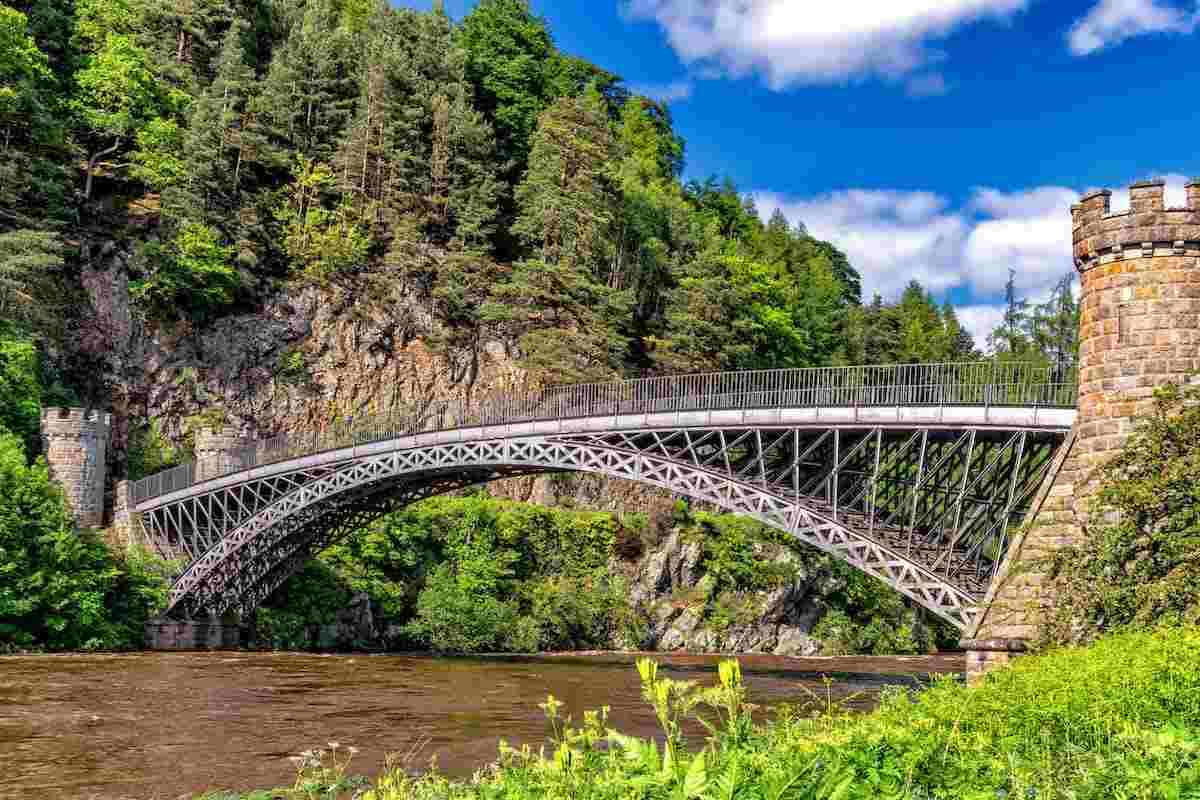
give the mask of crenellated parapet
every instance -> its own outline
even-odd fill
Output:
[[[1074,256],[1081,282],[1079,437],[1087,462],[1094,467],[1105,454],[1122,446],[1137,418],[1148,412],[1155,387],[1183,380],[1200,368],[1200,178],[1187,183],[1187,208],[1165,208],[1163,180],[1141,181],[1130,186],[1130,211],[1110,214],[1110,191],[1089,192],[1073,209]]]
[[[78,524],[82,527],[99,527],[103,522],[107,448],[112,423],[111,414],[97,410],[80,408],[46,408],[41,413],[41,430],[46,460],[52,477],[61,485]]]
[[[1111,191],[1104,189],[1086,192],[1072,208],[1073,236],[1073,251],[1076,266],[1082,274],[1097,266],[1129,258],[1159,255],[1200,255],[1200,178],[1194,178],[1186,186],[1186,206],[1182,208],[1167,208],[1165,204],[1165,181],[1157,179],[1135,183],[1130,186],[1130,209],[1116,214],[1111,211]]]

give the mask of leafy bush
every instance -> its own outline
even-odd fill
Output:
[[[1102,468],[1104,481],[1093,506],[1093,521],[1080,544],[1060,550],[1050,561],[1058,600],[1043,637],[1058,642],[1092,639],[1102,631],[1126,625],[1146,626],[1164,622],[1200,622],[1200,387],[1171,386],[1156,391],[1154,412],[1143,420],[1120,453]]]
[[[133,426],[126,452],[126,477],[130,480],[137,480],[160,471],[177,465],[188,459],[188,453],[175,447],[162,436],[156,420],[151,420],[142,426]]]
[[[181,316],[203,319],[213,315],[233,302],[235,293],[241,284],[241,276],[231,264],[236,248],[222,243],[220,234],[212,227],[198,223],[186,223],[165,247],[147,244],[144,251],[151,269],[148,275],[132,284],[131,295],[156,318],[169,319]]]
[[[455,574],[452,564],[442,564],[434,571],[418,599],[417,618],[407,626],[410,635],[423,641],[436,651],[449,652],[473,652],[496,651],[503,649],[508,632],[513,630],[518,618],[518,612],[514,603],[501,600],[493,593],[480,591],[479,582],[461,574]]]
[[[330,567],[320,561],[309,561],[301,571],[291,576],[257,611],[256,628],[258,641],[277,649],[298,650],[318,645],[309,632],[317,626],[330,624],[335,621],[337,612],[348,604],[351,594],[344,580]]]
[[[20,437],[26,457],[30,459],[41,450],[40,434],[41,392],[37,350],[31,341],[16,338],[0,337],[0,426]]]
[[[165,604],[167,585],[161,564],[151,556],[136,554],[118,558],[93,534],[75,531],[61,491],[50,479],[43,462],[28,466],[18,437],[0,429],[0,647],[35,647],[53,650],[80,649],[122,649],[142,646],[144,623],[152,610]]]

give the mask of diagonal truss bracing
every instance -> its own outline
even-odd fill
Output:
[[[189,615],[251,610],[323,545],[419,498],[509,476],[549,471],[584,471],[641,482],[759,520],[876,577],[964,630],[1004,553],[1010,527],[1020,521],[1065,431],[1017,427],[709,425],[485,438],[402,447],[319,462],[299,457],[295,466],[206,489],[139,511],[145,535],[163,552],[188,562],[172,589],[169,614]]]

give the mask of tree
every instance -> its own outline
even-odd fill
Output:
[[[336,202],[332,199],[335,179],[331,170],[325,165],[298,155],[293,172],[294,177],[285,201],[276,208],[275,217],[282,227],[283,248],[300,274],[310,279],[321,281],[338,272],[363,265],[370,243],[368,235],[359,225],[351,207],[346,202]]]
[[[61,127],[54,118],[56,100],[53,91],[53,77],[46,54],[41,51],[27,31],[28,23],[26,16],[12,8],[0,5],[0,154],[8,155],[14,146],[25,144],[45,144],[54,142],[61,137]]]
[[[241,23],[234,23],[226,34],[217,60],[214,80],[196,101],[182,146],[182,181],[165,202],[173,217],[217,226],[228,234],[233,234],[235,212],[241,203],[241,191],[245,166],[261,146],[251,126],[249,108],[254,95],[255,73],[245,59],[244,43],[247,27]]]
[[[465,18],[456,35],[456,41],[466,53],[466,77],[475,88],[476,105],[487,117],[495,128],[500,156],[511,176],[522,174],[532,146],[532,137],[538,125],[538,118],[551,99],[550,81],[555,50],[549,33],[543,21],[532,14],[526,0],[482,0]]]
[[[137,45],[130,36],[108,33],[99,52],[85,57],[83,67],[76,75],[78,89],[70,104],[79,117],[89,147],[86,168],[85,199],[90,199],[95,171],[103,159],[115,153],[131,140],[137,131],[162,110],[163,100],[146,51]]]
[[[60,236],[51,232],[19,229],[0,234],[0,320],[18,321],[42,328],[52,324],[60,305],[53,288],[57,273],[62,269],[64,248]]]
[[[1015,285],[1015,270],[1009,269],[1009,278],[1005,286],[1005,310],[1001,322],[989,336],[988,343],[994,353],[1019,358],[1026,354],[1030,345],[1026,332],[1028,304],[1026,300],[1017,296]]]
[[[562,263],[592,272],[607,266],[616,198],[608,168],[615,156],[615,144],[597,94],[578,98],[562,98],[540,116],[527,175],[516,190],[516,198],[520,209],[514,231],[547,262]]]
[[[665,338],[657,343],[655,358],[664,366],[674,371],[705,370],[730,370],[820,366],[831,363],[835,353],[841,322],[840,287],[826,266],[818,261],[800,273],[745,257],[708,254],[682,278],[668,305]]]
[[[1061,372],[1074,363],[1078,355],[1080,314],[1080,308],[1073,295],[1072,288],[1074,275],[1066,274],[1056,285],[1047,301],[1032,308],[1029,323],[1031,343],[1042,354]]]
[[[298,11],[299,17],[288,29],[286,37],[274,51],[268,71],[251,109],[267,146],[261,156],[268,168],[282,170],[290,166],[296,154],[327,163],[334,156],[339,138],[353,114],[357,96],[361,46],[360,37],[342,23],[340,9],[336,0],[310,0]]]
[[[519,311],[507,310],[497,316],[518,320],[527,364],[558,381],[607,377],[618,373],[628,340],[617,328],[628,317],[629,293],[611,290],[603,280],[610,263],[611,232],[616,204],[615,190],[608,172],[616,147],[598,93],[590,92],[583,97],[559,99],[540,116],[527,175],[515,192],[520,211],[514,230],[537,255],[518,264],[509,283],[499,291],[510,303],[520,304]]]
[[[151,271],[144,279],[134,282],[131,293],[136,301],[145,305],[154,316],[161,318],[185,318],[204,319],[230,304],[241,281],[239,274],[229,263],[233,255],[233,247],[222,244],[218,232],[201,223],[190,222],[183,225],[175,237],[161,250],[150,250]]]
[[[25,456],[30,463],[41,450],[40,425],[41,397],[42,393],[39,379],[40,367],[37,349],[31,341],[22,337],[7,335],[0,339],[0,429],[21,438]]]

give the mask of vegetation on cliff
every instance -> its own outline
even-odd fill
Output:
[[[392,632],[381,641],[387,647],[455,652],[484,652],[656,647],[656,619],[688,609],[698,625],[711,632],[709,649],[725,647],[724,634],[732,629],[761,623],[764,597],[801,580],[820,588],[804,598],[820,621],[808,621],[808,631],[828,653],[911,653],[954,644],[953,631],[878,582],[813,549],[789,546],[785,537],[758,523],[731,515],[692,511],[679,502],[671,513],[618,515],[513,502],[481,494],[432,498],[383,519],[356,536],[331,546],[303,571],[289,579],[257,613],[259,643],[281,648],[304,648],[318,645],[318,626],[332,624],[353,593],[368,595]],[[633,588],[638,564],[670,535],[692,551],[688,586]],[[775,552],[787,547],[785,559]]]
[[[661,676],[651,661],[639,662],[643,694],[663,728],[657,741],[626,736],[610,727],[605,710],[586,712],[580,725],[560,715],[561,704],[551,696],[543,706],[552,732],[549,747],[515,749],[501,744],[498,761],[462,782],[433,773],[413,778],[401,767],[383,774],[362,797],[374,800],[468,800],[472,798],[642,798],[692,800],[767,798],[774,800],[995,800],[999,798],[1054,800],[1164,799],[1197,797],[1200,788],[1200,632],[1190,627],[1111,635],[1087,647],[1071,647],[1021,659],[971,688],[945,677],[921,692],[898,689],[886,694],[880,708],[868,714],[847,714],[832,706],[814,715],[787,708],[765,725],[752,722],[736,662],[722,663],[717,685],[705,688]],[[346,756],[323,750],[305,756],[294,789],[248,795],[260,799],[332,796],[358,782],[346,780]],[[684,741],[678,722],[689,715],[703,719],[712,733],[704,743]]]

